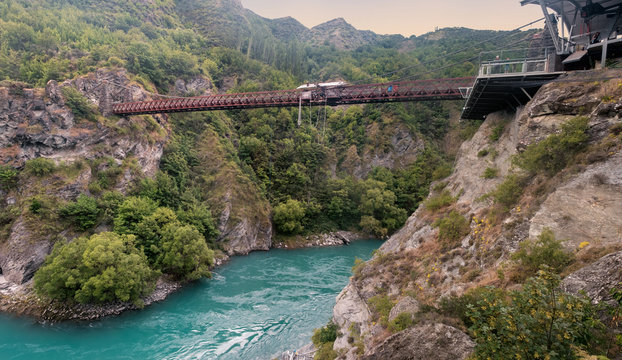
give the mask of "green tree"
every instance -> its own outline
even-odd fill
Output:
[[[171,209],[164,207],[160,207],[151,214],[142,218],[142,220],[135,226],[134,233],[136,236],[136,246],[143,250],[145,254],[152,264],[154,263],[161,252],[163,232],[165,227],[172,224],[177,225],[181,225],[176,215]]]
[[[290,199],[283,203],[280,204],[274,208],[274,212],[273,219],[276,226],[279,231],[285,234],[295,234],[299,233],[303,230],[302,221],[305,215],[305,210],[303,204],[297,200]]]
[[[144,197],[129,197],[118,207],[116,216],[114,219],[114,231],[120,234],[135,234],[137,225],[146,217],[152,214],[156,210],[157,204],[151,199]]]
[[[371,180],[367,180],[363,185],[363,191],[359,208],[363,217],[360,225],[368,230],[373,229],[374,234],[382,237],[394,231],[403,225],[406,219],[407,215],[405,210],[400,208],[395,205],[397,198],[393,192],[386,189],[386,183]],[[371,221],[370,217],[378,221]],[[380,226],[377,226],[379,221]]]
[[[34,287],[38,294],[60,300],[73,300],[83,303],[97,302],[131,301],[138,305],[142,304],[141,297],[154,290],[155,282],[155,273],[149,268],[145,255],[134,246],[134,235],[120,235],[110,232],[106,232],[86,237],[79,238],[69,243],[57,244],[45,263],[37,272],[34,278]]]
[[[177,211],[177,217],[182,222],[194,226],[204,237],[208,243],[213,243],[219,235],[216,224],[209,209],[205,205],[194,203],[185,207],[185,209],[181,209]]]
[[[196,228],[190,225],[169,224],[163,230],[162,237],[161,252],[156,263],[164,272],[186,281],[198,279],[202,277],[210,277],[209,267],[214,263],[214,252],[208,248],[203,237]]]

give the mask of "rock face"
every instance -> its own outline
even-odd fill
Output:
[[[269,202],[261,196],[258,188],[236,165],[226,159],[227,154],[221,142],[222,140],[213,130],[205,133],[199,148],[200,173],[204,175],[203,179],[208,179],[204,185],[210,190],[208,199],[214,216],[218,221],[218,227],[220,234],[219,239],[228,255],[243,255],[255,250],[269,250],[272,245],[272,223],[270,217],[271,210]]]
[[[531,221],[529,232],[530,237],[534,238],[541,233],[543,228],[551,228],[558,238],[567,239],[567,244],[577,248],[581,242],[603,245],[619,243],[622,229],[622,178],[622,153],[618,152],[604,161],[590,165],[581,173],[571,178],[559,187],[551,194],[547,198]]]
[[[362,359],[367,360],[383,360],[387,359],[398,360],[432,359],[439,360],[464,360],[469,356],[475,347],[475,343],[470,339],[468,335],[453,327],[443,324],[437,323],[435,324],[426,324],[402,331],[390,337],[381,344],[375,348],[371,354],[363,356]]]
[[[180,79],[175,81],[174,89],[174,93],[181,96],[204,96],[211,95],[212,91],[213,85],[210,80],[202,77],[198,77],[187,81]]]
[[[360,333],[369,331],[371,324],[371,313],[364,300],[359,294],[357,289],[353,284],[348,284],[337,297],[337,302],[333,310],[333,322],[338,325],[340,329],[349,329],[353,326],[360,326]],[[357,359],[356,349],[349,345],[348,339],[350,332],[339,332],[337,338],[334,343],[334,350],[346,349],[346,359]]]
[[[347,231],[337,231],[323,234],[310,235],[303,238],[301,237],[297,240],[291,243],[277,242],[273,244],[273,248],[295,248],[318,247],[338,246],[347,245],[355,240],[365,238],[371,238],[369,236]]]
[[[561,287],[564,291],[578,296],[584,292],[594,303],[611,300],[610,290],[618,287],[622,277],[622,252],[617,252],[605,256],[594,263],[575,272],[563,279]]]
[[[438,306],[438,300],[447,295],[459,295],[474,287],[503,283],[498,277],[499,265],[508,259],[522,241],[539,236],[544,228],[550,228],[567,249],[576,252],[581,259],[591,259],[590,254],[607,254],[620,250],[622,229],[622,143],[618,129],[622,127],[622,90],[618,85],[622,80],[622,72],[617,70],[572,73],[542,87],[530,103],[512,113],[502,112],[489,115],[472,138],[463,143],[457,155],[453,175],[432,185],[429,199],[438,199],[441,193],[452,200],[439,210],[431,210],[422,205],[410,216],[405,225],[384,243],[377,254],[363,266],[337,298],[333,318],[342,335],[335,343],[334,349],[345,354],[346,359],[359,359],[353,344],[345,339],[359,336],[365,347],[365,359],[416,359],[465,358],[473,348],[472,342],[458,353],[442,352],[453,347],[444,342],[453,331],[439,330],[439,324],[412,328],[387,338],[388,332],[371,322],[377,317],[368,307],[369,299],[377,295],[386,296],[395,304],[390,315],[392,319],[405,309],[405,294],[417,294],[411,305],[415,308],[414,301]],[[499,220],[493,219],[497,211],[490,195],[508,174],[520,172],[512,163],[512,157],[530,145],[560,131],[561,125],[578,116],[588,117],[589,147],[568,167],[553,177],[535,176],[527,179],[518,202]],[[598,260],[581,260],[586,266],[565,278],[562,289],[575,294],[583,290],[596,302],[608,300],[609,290],[620,282],[622,254],[615,253]],[[451,212],[456,210],[470,225],[469,231],[450,251],[442,249],[434,222]],[[484,171],[489,168],[496,172],[496,176],[484,178]],[[429,344],[438,344],[437,348],[429,348]],[[612,79],[607,81],[594,81],[601,78]],[[360,329],[357,335],[351,329]]]
[[[377,124],[372,124],[367,129],[367,134],[371,139],[386,136],[390,139],[388,149],[382,147],[377,144],[371,144],[360,150],[361,156],[358,155],[359,150],[354,145],[349,149],[341,166],[343,170],[360,179],[364,178],[376,167],[383,167],[391,169],[398,169],[403,168],[413,163],[424,148],[425,145],[424,140],[413,135],[405,125],[398,125],[389,129],[379,129]]]
[[[111,160],[94,169],[83,163],[75,176],[54,175],[50,178],[40,180],[33,177],[25,179],[19,186],[19,193],[12,193],[1,198],[2,207],[13,204],[33,195],[52,196],[61,200],[73,200],[81,193],[89,194],[88,184],[94,179],[92,171],[105,171],[110,165],[119,166],[129,160],[136,162],[139,173],[145,176],[153,176],[158,169],[168,131],[165,117],[154,116],[156,129],[152,133],[139,129],[145,123],[141,120],[118,119],[113,124],[77,118],[68,106],[62,88],[69,87],[76,89],[103,114],[108,114],[112,102],[142,100],[148,99],[148,95],[139,86],[132,84],[124,70],[99,70],[95,73],[59,84],[51,80],[44,89],[32,89],[11,87],[0,88],[0,163],[20,167],[28,160],[38,157],[49,158],[64,166],[106,157]],[[51,250],[53,243],[61,236],[72,237],[63,229],[43,229],[25,214],[20,214],[13,223],[7,239],[0,239],[0,267],[7,282],[22,284],[30,280]],[[125,192],[135,176],[125,167],[115,186],[116,190]],[[138,131],[132,132],[132,126]]]

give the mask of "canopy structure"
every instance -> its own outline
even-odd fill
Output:
[[[521,0],[521,5],[536,5],[541,7],[546,21],[548,30],[554,43],[558,55],[568,55],[578,51],[593,51],[599,49],[606,59],[607,55],[607,46],[613,46],[620,47],[622,40],[622,0]]]

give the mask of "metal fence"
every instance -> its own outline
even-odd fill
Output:
[[[548,72],[553,69],[549,68],[549,59],[551,54],[555,54],[554,48],[545,47],[547,48],[536,48],[514,49],[492,52],[484,52],[480,54],[480,63],[479,76],[485,76],[511,74],[531,73],[536,72]]]

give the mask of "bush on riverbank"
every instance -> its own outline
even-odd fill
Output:
[[[157,272],[153,271],[148,265],[146,256],[134,246],[134,235],[119,235],[111,232],[107,232],[85,237],[79,238],[70,243],[56,245],[52,253],[34,277],[34,288],[39,295],[58,300],[73,300],[81,303],[123,301],[130,301],[139,306],[143,304],[140,297],[153,291]]]

